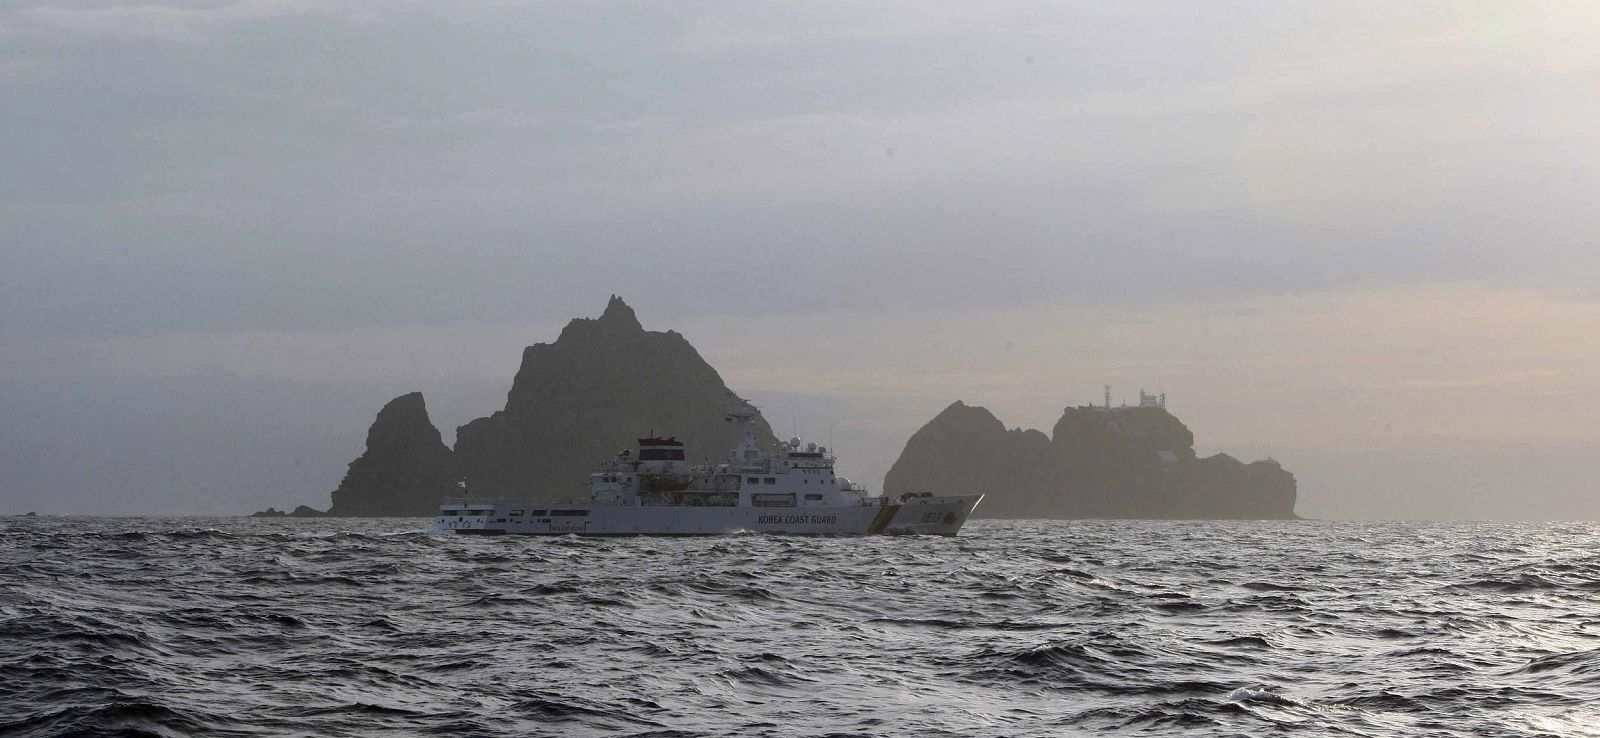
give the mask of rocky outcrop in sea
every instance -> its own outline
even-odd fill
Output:
[[[393,399],[381,410],[368,432],[366,451],[350,464],[347,474],[332,495],[331,515],[368,517],[385,516],[431,516],[437,513],[440,497],[454,489],[460,478],[455,456],[429,418],[423,395],[418,391]]]
[[[1194,434],[1164,407],[1068,407],[1049,435],[1037,430],[1008,429],[987,409],[956,401],[914,434],[884,480],[886,493],[927,492],[938,494],[987,493],[975,515],[994,518],[1185,518],[1294,519],[1295,477],[1273,460],[1244,463],[1225,454],[1199,458],[1193,449]]]
[[[297,518],[312,517],[324,517],[329,514],[304,505],[299,505],[289,512],[280,511],[273,507],[252,514],[248,517],[265,518],[276,518],[293,517]]]
[[[687,460],[723,459],[735,443],[734,432],[725,415],[744,404],[682,335],[673,331],[644,331],[633,310],[614,295],[599,319],[572,319],[554,343],[526,347],[504,409],[460,427],[457,432],[456,459],[474,494],[587,498],[587,475],[597,462],[633,445],[636,439],[653,435],[674,436],[683,441]],[[761,419],[758,427],[763,443],[777,443],[768,425]]]
[[[587,474],[596,463],[650,435],[676,436],[685,443],[687,459],[721,459],[734,444],[734,431],[725,414],[744,404],[683,336],[674,331],[646,331],[623,299],[613,296],[599,319],[572,319],[554,343],[527,346],[503,409],[458,427],[456,448],[447,447],[429,417],[422,393],[404,394],[384,407],[369,431],[366,451],[354,461],[333,495],[329,514],[345,516],[433,516],[441,499],[461,492],[457,485],[465,480],[470,496],[501,496],[553,500],[587,496]],[[777,443],[765,420],[758,420],[762,443]]]

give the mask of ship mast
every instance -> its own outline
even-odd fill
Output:
[[[731,460],[735,463],[750,463],[761,456],[755,420],[760,415],[758,410],[746,401],[742,407],[729,412],[725,418],[736,423],[736,446],[732,451]]]

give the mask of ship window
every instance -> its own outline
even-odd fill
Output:
[[[756,494],[752,496],[752,505],[756,507],[791,507],[795,506],[795,496],[791,493],[786,494]]]
[[[805,499],[809,501],[820,501],[824,498],[822,494],[814,493],[809,493],[805,495]]]
[[[548,513],[552,516],[585,516],[589,515],[589,510],[552,510]]]
[[[773,477],[767,477],[764,479],[764,483],[770,485],[776,484],[776,479]]]
[[[752,484],[760,484],[760,477],[750,477],[747,479],[747,483]]]
[[[532,511],[528,514],[533,517],[543,516],[546,515],[546,510],[541,509],[537,509]]]
[[[451,509],[452,510],[443,510],[441,514],[444,516],[457,516],[461,514],[459,511]]]
[[[522,517],[525,511],[521,509],[514,509],[509,512],[510,517]]]

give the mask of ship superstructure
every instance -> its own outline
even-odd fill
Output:
[[[444,501],[432,529],[476,534],[581,535],[716,535],[743,531],[821,535],[918,534],[955,535],[984,495],[978,494],[953,496],[903,495],[894,499],[869,495],[865,488],[836,473],[831,449],[794,438],[774,449],[763,449],[756,431],[757,411],[748,405],[727,415],[736,425],[737,444],[722,463],[691,465],[685,458],[683,443],[671,437],[640,438],[637,449],[624,449],[589,474],[590,499],[582,503],[562,504],[534,501],[454,499]]]

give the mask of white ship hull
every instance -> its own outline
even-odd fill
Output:
[[[904,494],[894,499],[867,496],[865,488],[836,473],[834,456],[816,443],[804,445],[798,437],[764,449],[757,434],[757,411],[747,403],[727,414],[735,422],[738,444],[721,464],[690,465],[685,459],[684,443],[672,437],[639,438],[637,452],[624,448],[589,474],[590,500],[586,503],[547,503],[513,500],[445,500],[431,530],[470,534],[625,536],[648,535],[705,536],[747,532],[781,534],[850,536],[888,534],[955,535],[984,495],[942,496]]]
[[[745,532],[803,535],[955,535],[984,496],[980,494],[948,497],[912,497],[849,505],[812,505],[793,507],[556,504],[510,501],[447,501],[429,529],[433,531],[478,534],[622,536],[645,535],[721,535]]]

